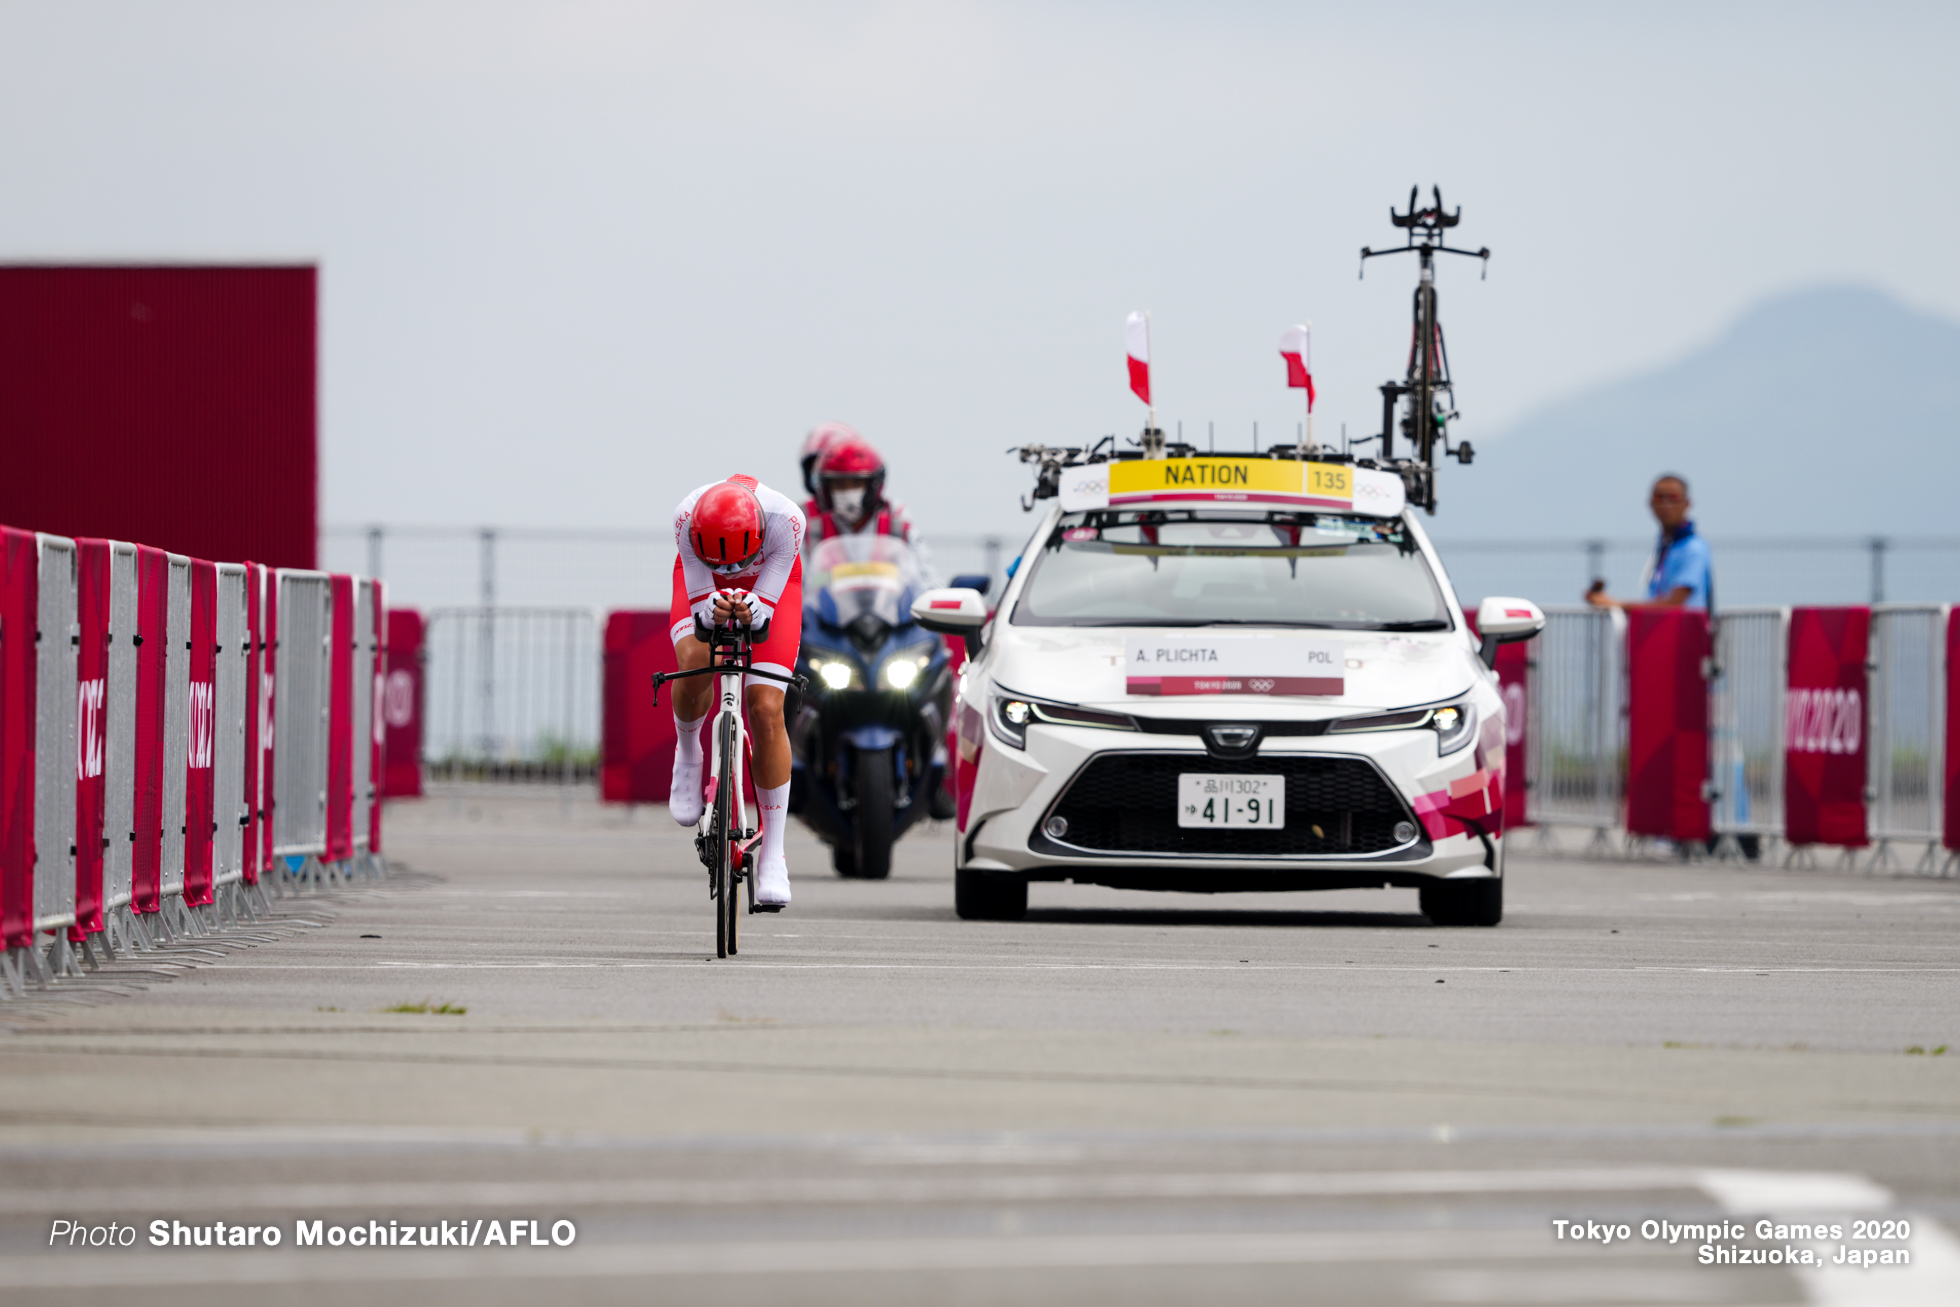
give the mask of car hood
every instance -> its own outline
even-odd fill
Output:
[[[1343,645],[1345,668],[1342,694],[1290,696],[1256,694],[1132,695],[1125,690],[1125,637],[1180,633],[1141,628],[1014,627],[996,624],[983,671],[996,685],[1037,698],[1161,717],[1215,718],[1223,711],[1274,720],[1310,720],[1434,702],[1466,693],[1479,679],[1481,665],[1462,632],[1396,633],[1315,630],[1256,632],[1275,641],[1335,641]]]

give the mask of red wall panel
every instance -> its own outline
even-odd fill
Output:
[[[314,567],[317,511],[316,270],[311,267],[104,267],[0,266],[0,442],[7,473],[0,477],[0,521],[58,534],[131,540],[196,557],[230,560],[251,558],[279,566]]]
[[[603,802],[646,803],[665,802],[669,795],[676,735],[671,706],[672,688],[664,689],[656,706],[651,679],[654,672],[678,670],[667,611],[616,611],[608,615],[604,641],[601,770],[601,795]]]

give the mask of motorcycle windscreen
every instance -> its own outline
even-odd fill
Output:
[[[903,540],[888,536],[845,536],[822,540],[813,551],[806,570],[811,590],[817,595],[821,620],[841,628],[849,628],[869,616],[891,629],[909,623],[912,598],[926,586],[915,554]]]

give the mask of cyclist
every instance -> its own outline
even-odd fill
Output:
[[[691,491],[675,513],[676,560],[673,584],[671,633],[681,671],[707,666],[711,650],[695,634],[696,618],[707,624],[732,621],[750,630],[753,669],[788,677],[795,672],[802,620],[801,559],[805,517],[791,500],[744,474]],[[783,846],[791,768],[782,683],[746,677],[745,697],[761,832],[755,895],[759,904],[788,905],[790,887]],[[713,678],[696,677],[674,683],[673,708],[678,736],[670,795],[671,815],[682,826],[698,824],[704,807],[702,726],[713,705]]]

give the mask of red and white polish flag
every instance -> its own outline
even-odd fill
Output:
[[[1311,371],[1310,350],[1311,324],[1299,324],[1286,328],[1280,342],[1280,352],[1287,366],[1287,383],[1290,388],[1304,388],[1307,392],[1307,406],[1310,413],[1315,401],[1315,389]]]
[[[1132,311],[1126,320],[1125,335],[1130,385],[1134,393],[1147,405],[1151,403],[1150,366],[1150,341],[1149,318],[1147,311]]]

